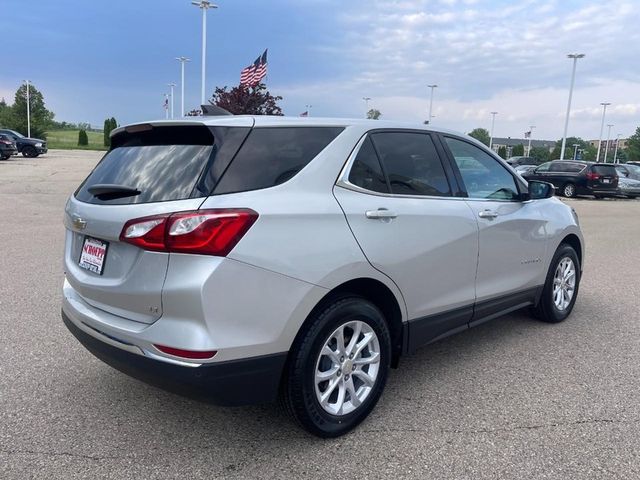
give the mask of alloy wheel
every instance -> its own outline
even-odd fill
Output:
[[[576,268],[572,259],[568,257],[564,257],[559,262],[554,275],[553,284],[553,301],[556,308],[560,311],[564,311],[570,304],[575,291],[576,273]]]
[[[346,415],[356,410],[369,396],[373,389],[380,370],[380,343],[377,335],[370,325],[362,321],[354,320],[345,323],[338,327],[325,341],[317,359],[314,379],[316,398],[321,407],[327,412],[333,415]]]

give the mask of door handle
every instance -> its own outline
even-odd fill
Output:
[[[498,213],[490,210],[483,210],[478,213],[479,218],[493,219],[497,217],[498,217]]]
[[[365,214],[368,219],[392,219],[397,217],[396,213],[385,208],[378,208],[380,209],[366,211]]]

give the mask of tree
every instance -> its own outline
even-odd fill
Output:
[[[490,142],[490,136],[489,131],[483,128],[474,128],[468,135],[476,139],[481,142],[487,146],[489,146]]]
[[[110,135],[113,130],[117,127],[117,123],[114,117],[105,119],[103,129],[103,138],[104,146],[110,147]]]
[[[13,122],[12,115],[13,115],[11,107],[7,105],[7,104],[3,96],[0,102],[0,128],[10,128],[13,126]]]
[[[88,137],[86,132],[84,129],[80,129],[78,135],[78,145],[80,146],[84,146],[88,145]]]
[[[378,120],[381,116],[382,115],[380,111],[376,109],[370,109],[367,113],[367,119],[369,119]]]
[[[511,157],[512,156],[524,156],[524,146],[523,144],[519,144],[512,147]]]
[[[640,161],[640,127],[638,127],[633,135],[629,137],[625,151],[626,156],[628,161]]]
[[[498,149],[498,154],[502,159],[506,159],[507,153],[507,151],[506,146],[500,146]]]
[[[541,161],[545,162],[549,160],[550,156],[550,153],[547,147],[532,147],[529,156],[538,160]]]
[[[578,145],[578,150],[582,150],[582,160],[595,160],[597,152],[595,148],[590,146],[590,144],[579,137],[567,137],[565,147],[564,159],[573,159],[575,148],[573,145]],[[559,159],[560,157],[562,143],[562,139],[557,141],[551,155],[551,159]]]
[[[220,107],[235,115],[245,114],[258,115],[284,115],[277,102],[283,99],[281,96],[273,96],[267,89],[265,85],[261,83],[253,87],[249,87],[244,85],[240,85],[227,90],[228,86],[222,87],[216,87],[214,94],[209,103]]]
[[[41,138],[45,138],[45,132],[51,125],[54,115],[51,111],[47,110],[45,104],[43,94],[32,84],[29,85],[31,137]],[[12,124],[9,128],[13,128],[24,135],[28,134],[27,121],[27,104],[26,85],[22,84],[16,92],[11,116]]]

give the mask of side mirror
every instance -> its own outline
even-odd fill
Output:
[[[532,180],[528,182],[528,195],[530,200],[549,198],[553,196],[555,191],[555,187],[551,183],[539,181]]]

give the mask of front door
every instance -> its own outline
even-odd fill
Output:
[[[542,201],[523,201],[514,173],[483,149],[465,140],[451,136],[444,136],[444,143],[448,148],[467,191],[468,198],[466,202],[473,212],[479,226],[479,250],[476,289],[476,305],[474,318],[478,319],[518,305],[530,301],[536,289],[544,283],[545,276],[544,265],[546,242],[546,224]]]

